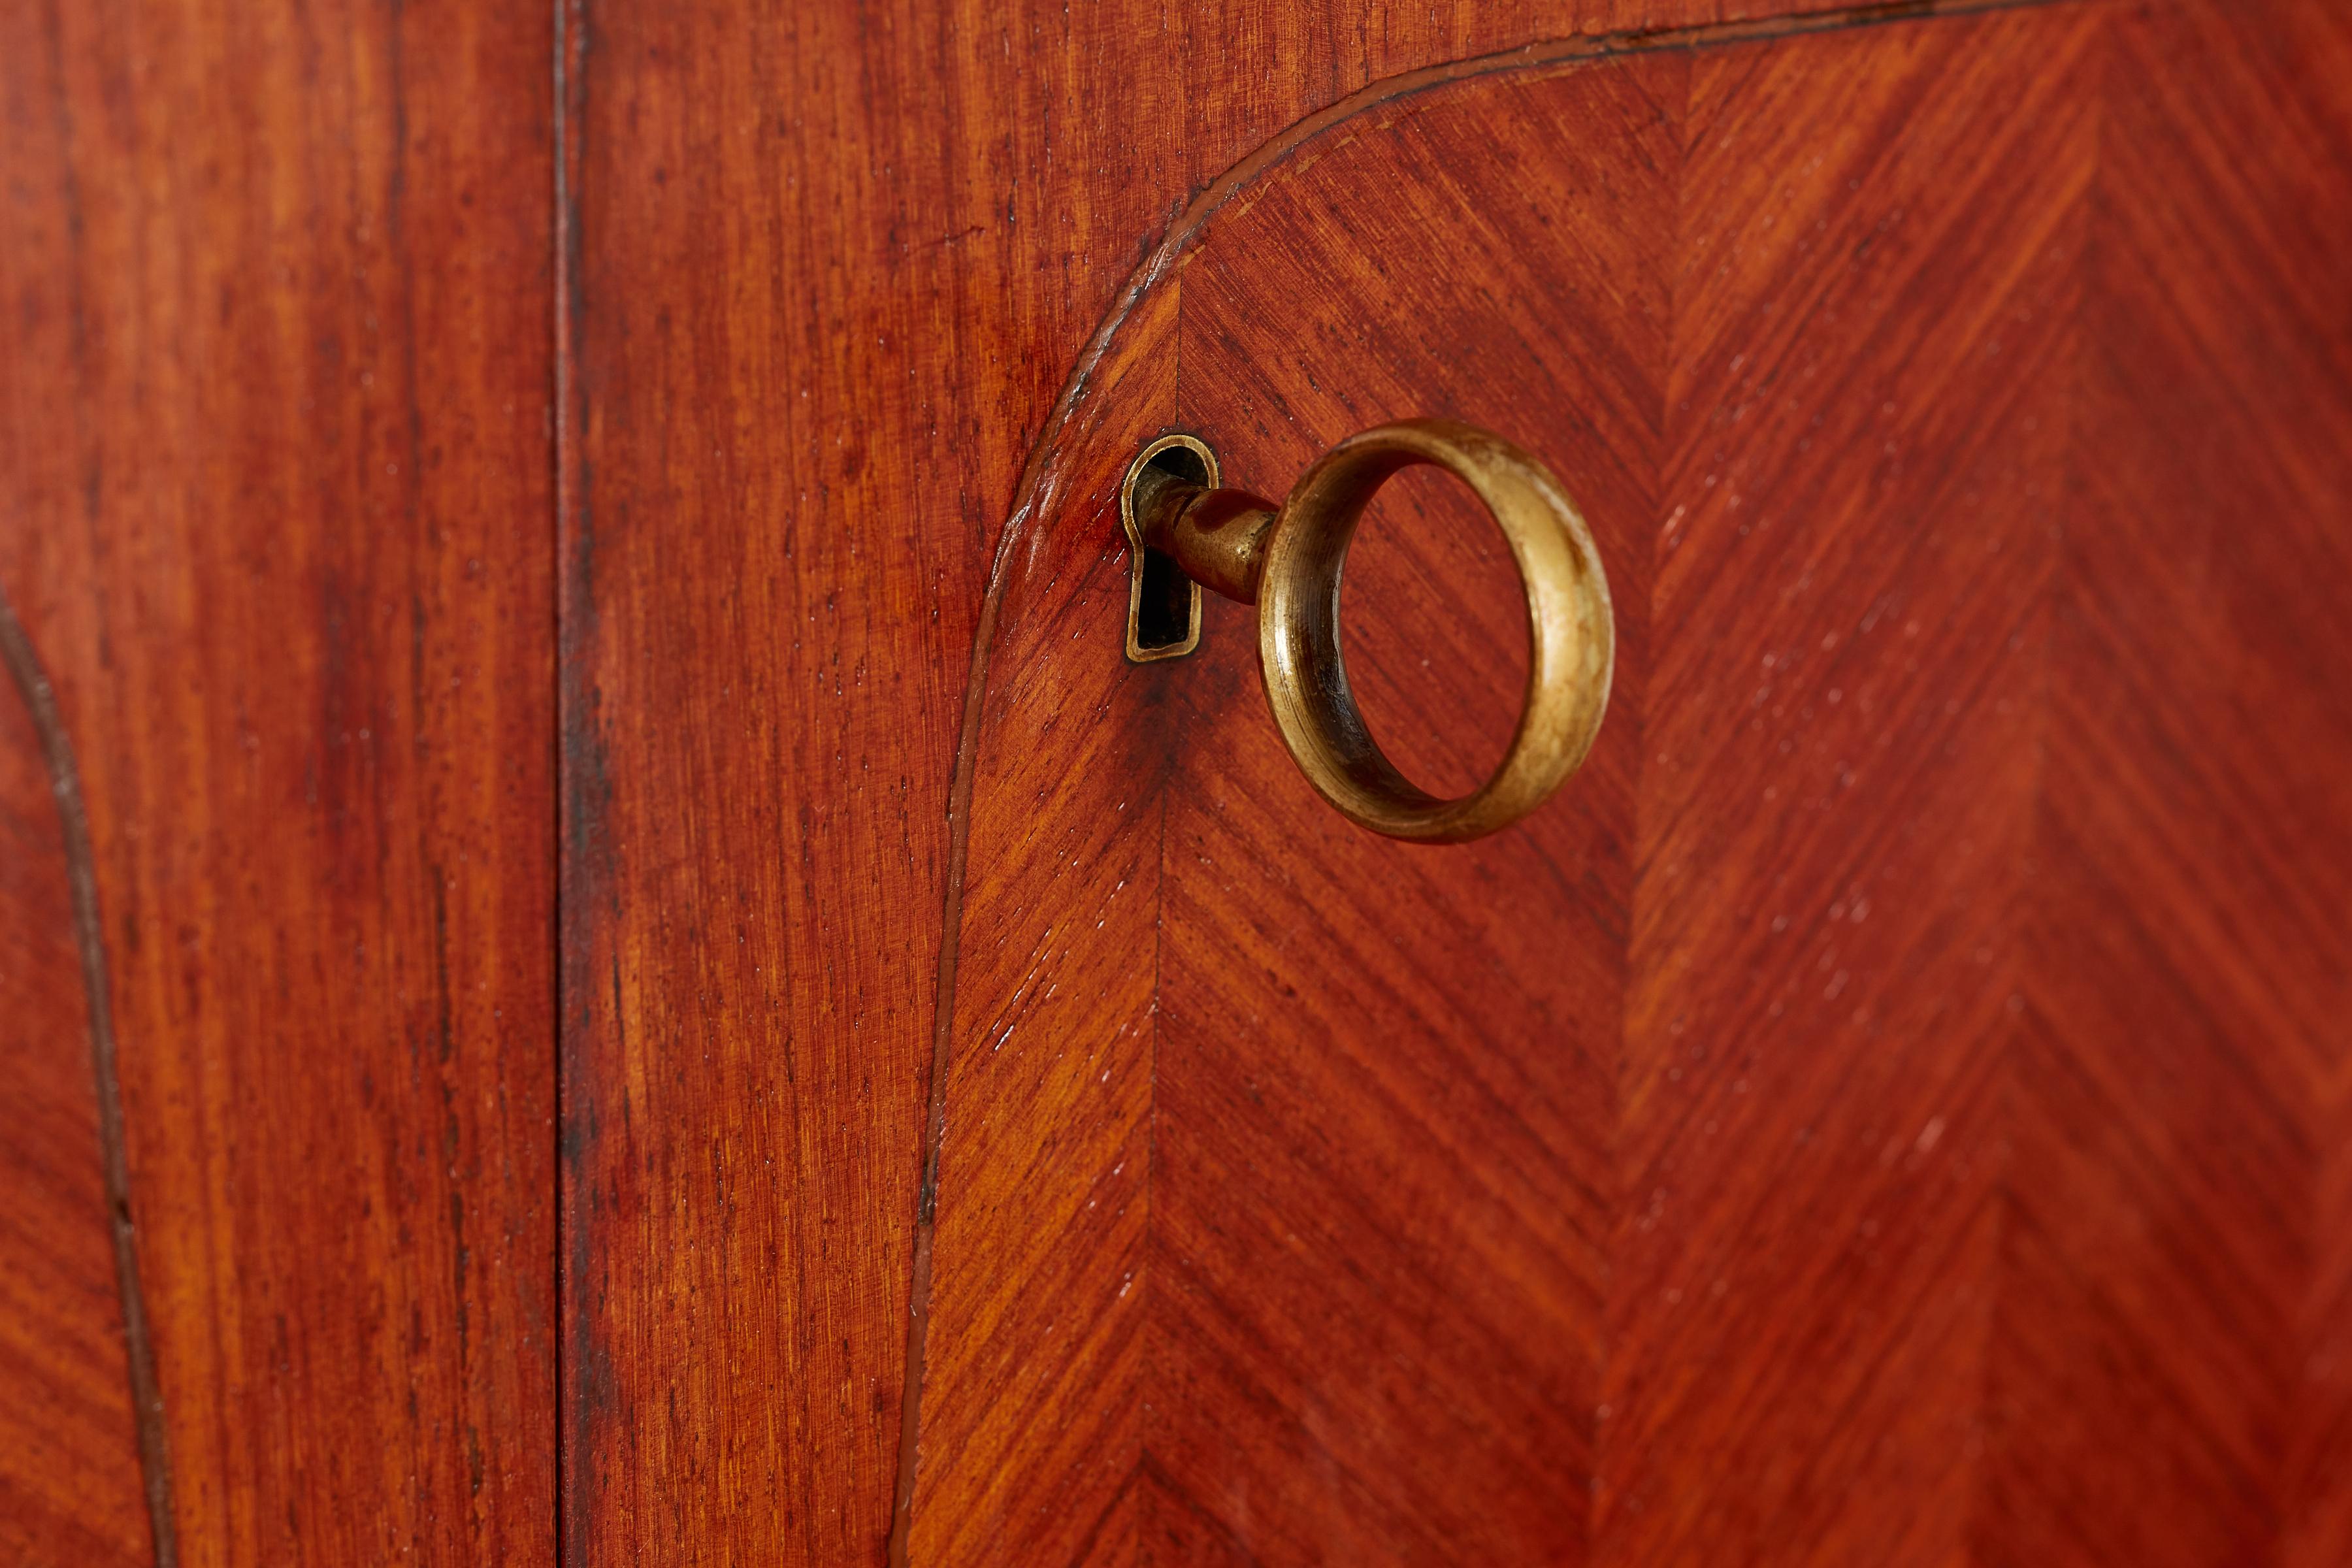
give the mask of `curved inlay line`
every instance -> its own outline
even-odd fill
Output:
[[[0,657],[26,705],[41,744],[58,814],[62,848],[68,863],[75,939],[81,960],[103,1173],[121,1299],[134,1423],[158,1568],[175,1568],[177,1560],[162,1401],[139,1277],[109,986],[91,845],[72,750],[51,689],[31,643],[5,593],[0,591]]]
[[[1026,459],[992,563],[974,631],[972,654],[950,795],[949,852],[914,1247],[896,1497],[887,1560],[892,1568],[907,1568],[920,1440],[921,1398],[963,889],[979,729],[998,617],[1013,570],[1041,520],[1057,510],[1087,427],[1097,380],[1143,300],[1176,275],[1227,204],[1263,194],[1330,133],[1369,111],[1475,79],[1570,67],[1613,57],[1673,49],[1693,49],[1896,22],[2053,4],[2063,0],[1895,0],[1801,15],[1672,29],[1544,40],[1483,56],[1425,67],[1375,81],[1298,121],[1254,150],[1198,193],[1134,271],[1083,348]]]

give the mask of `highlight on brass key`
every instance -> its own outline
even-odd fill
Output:
[[[1460,843],[1514,824],[1560,788],[1587,756],[1606,709],[1613,669],[1614,629],[1606,576],[1586,523],[1558,479],[1534,456],[1496,434],[1455,420],[1411,419],[1377,426],[1339,442],[1299,476],[1280,505],[1247,490],[1223,488],[1214,452],[1191,435],[1162,436],[1139,453],[1121,485],[1121,514],[1133,551],[1127,657],[1139,662],[1183,657],[1198,646],[1202,588],[1256,607],[1261,672],[1273,717],[1294,759],[1324,798],[1361,826],[1401,839]],[[1339,581],[1350,541],[1369,502],[1390,476],[1415,464],[1439,467],[1468,484],[1505,533],[1527,597],[1530,656],[1520,718],[1503,758],[1481,787],[1456,798],[1435,797],[1408,781],[1373,741],[1348,680],[1339,637]]]

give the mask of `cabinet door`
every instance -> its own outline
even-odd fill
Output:
[[[1382,89],[1270,147],[1195,203],[1086,360],[1024,483],[992,582],[964,752],[971,795],[935,1105],[938,1208],[924,1265],[911,1562],[2337,1563],[2347,1551],[2352,998],[2352,635],[2336,602],[2352,572],[2346,37],[2340,12],[2086,5],[1434,72]],[[1375,837],[1333,813],[1286,755],[1260,692],[1255,611],[1212,600],[1195,656],[1126,663],[1127,568],[1115,487],[1147,438],[1194,432],[1234,482],[1273,494],[1338,438],[1407,414],[1464,417],[1539,450],[1591,518],[1616,597],[1617,686],[1596,752],[1555,803],[1496,837],[1442,849]],[[1474,784],[1507,737],[1527,658],[1524,613],[1498,534],[1465,490],[1392,480],[1349,559],[1346,654],[1379,740],[1440,794]]]
[[[1568,0],[1564,3],[579,0],[556,5],[107,0],[0,10],[0,1557],[100,1563],[2059,1564],[2352,1563],[2352,15],[2336,0]],[[1119,480],[1148,441],[1181,431],[1270,494],[1350,433],[1411,415],[1474,420],[1536,452],[1589,517],[1615,596],[1616,684],[1597,749],[1556,799],[1501,836],[1435,848],[1367,835],[1322,804],[1268,721],[1251,609],[1213,599],[1190,658],[1130,663]],[[1464,789],[1506,744],[1528,656],[1519,586],[1490,521],[1444,479],[1411,472],[1384,489],[1348,568],[1347,658],[1379,738],[1415,779]]]

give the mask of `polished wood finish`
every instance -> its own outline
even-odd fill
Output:
[[[2315,1568],[2352,1562],[2352,15],[2337,5],[2146,7],[2116,19],[2091,63],[2100,88],[2099,180],[2084,245],[2074,443],[2049,626],[2041,803],[2032,843],[2001,1244],[1986,1418],[1997,1464],[1980,1555],[2002,1563],[2115,1558],[2154,1565],[2263,1561]]]
[[[568,23],[562,655],[565,1538],[583,1563],[625,1553],[657,1562],[742,1542],[786,1561],[836,1562],[879,1551],[906,1479],[908,1319],[926,1247],[939,973],[953,964],[961,826],[952,797],[971,651],[1006,510],[1066,376],[1184,203],[1286,127],[1391,76],[1527,46],[1605,50],[1627,32],[1822,9],[1800,0],[1728,8],[1714,0],[1580,0],[1571,6],[1236,4],[1168,12],[1159,5],[591,6]]]
[[[1557,807],[1455,857],[1371,845],[1296,788],[1261,713],[1246,626],[1212,625],[1213,679],[1173,685],[1183,711],[1163,826],[1150,1273],[1154,1308],[1145,1561],[1559,1561],[1588,1535],[1589,1475],[1601,1363],[1612,1047],[1622,1001],[1627,833],[1645,713],[1650,563],[1643,531],[1658,492],[1655,418],[1667,346],[1684,54],[1434,89],[1265,190],[1213,228],[1185,276],[1176,416],[1254,475],[1380,408],[1456,416],[1532,441],[1591,520],[1617,605],[1621,660],[1601,741]],[[1490,755],[1486,726],[1419,721],[1465,689],[1494,703],[1473,671],[1507,679],[1527,617],[1489,598],[1455,605],[1456,563],[1492,545],[1493,526],[1444,489],[1398,494],[1361,552],[1352,615],[1386,628],[1371,717],[1383,736]],[[1388,187],[1397,195],[1333,223],[1336,193]],[[1377,294],[1331,284],[1383,257]],[[1275,1205],[1237,1201],[1247,1190],[1297,1194]],[[1257,324],[1289,319],[1279,342]]]
[[[922,1389],[912,1561],[2108,1562],[2335,1562],[2347,1517],[2342,1022],[2352,950],[2341,616],[2352,327],[2329,273],[2352,213],[2341,17],[2286,0],[2269,11],[2066,5],[1445,81],[1312,132],[1231,192],[1104,345],[1097,397],[1067,407],[1014,514],[982,673]],[[1288,767],[1263,709],[1244,614],[1213,601],[1193,659],[1127,667],[1117,458],[1171,426],[1206,435],[1234,485],[1265,487],[1357,424],[1408,413],[1459,414],[1510,430],[1553,458],[1602,536],[1628,655],[1595,765],[1519,838],[1440,854],[1401,849],[1339,825]],[[1366,705],[1397,749],[1491,757],[1497,704],[1458,673],[1510,662],[1508,592],[1456,596],[1482,543],[1475,510],[1427,494],[1398,498],[1350,592],[1384,668]]]
[[[119,1056],[136,1248],[152,1332],[181,1563],[549,1562],[554,1532],[553,723],[551,393],[551,18],[545,8],[186,2],[15,5],[0,10],[7,243],[0,250],[9,339],[0,357],[0,582],[47,671],[80,771]],[[40,1042],[87,1074],[86,1029]],[[110,1542],[142,1528],[130,1512],[87,1522]],[[119,1488],[122,1453],[91,1457],[91,1481]]]
[[[1695,60],[1654,628],[1654,648],[1616,1131],[1617,1173],[1597,1558],[1627,1564],[1727,1555],[1756,1563],[1966,1561],[1989,1467],[1981,1427],[2005,1172],[2005,1104],[2038,768],[2043,619],[2065,482],[2076,279],[2095,170],[2096,76],[2085,63],[2114,16],[2070,7],[1714,55]],[[2062,1542],[2036,1540],[2028,1561],[2068,1562]]]
[[[2345,1049],[2352,732],[2338,597],[2352,442],[2352,43],[2327,0],[1824,5],[1819,0],[1573,0],[1570,5],[793,5],[40,3],[1,10],[0,584],[57,690],[50,733],[0,699],[0,870],[11,1119],[0,1330],[0,1547],[104,1560],[591,1562],[1915,1562],[2338,1564],[2352,1548],[2352,1060]],[[1211,435],[1238,485],[1276,485],[1339,435],[1412,412],[1481,418],[1555,463],[1592,517],[1619,601],[1619,688],[1597,753],[1567,795],[1508,838],[1445,852],[1370,840],[1320,805],[1273,735],[1242,611],[1214,605],[1195,659],[1129,666],[1115,484],[1141,442],[1177,425]],[[1507,560],[1461,496],[1406,479],[1379,504],[1349,584],[1349,650],[1381,742],[1416,779],[1464,789],[1507,737],[1526,655]],[[115,1021],[130,1187],[110,1205],[90,1047],[100,1002]],[[80,758],[88,852],[44,803],[54,740]],[[152,1334],[126,1328],[107,1227],[125,1226]],[[161,1396],[132,1408],[142,1343]]]
[[[1265,714],[1248,613],[1213,601],[1193,659],[1121,672],[1115,692],[1064,649],[1098,646],[1125,563],[1097,528],[1043,529],[1033,565],[1009,581],[973,800],[971,857],[949,1102],[914,1560],[1034,1562],[1210,1549],[1231,1527],[1212,1513],[1242,1478],[1208,1479],[1203,1467],[1271,1455],[1285,1399],[1336,1400],[1319,1420],[1337,1442],[1412,1462],[1402,1492],[1354,1488],[1310,1521],[1298,1504],[1332,1469],[1310,1458],[1250,1492],[1269,1533],[1233,1544],[1276,1552],[1319,1529],[1338,1559],[1388,1537],[1511,1559],[1582,1539],[1581,1495],[1557,1488],[1538,1517],[1521,1508],[1531,1454],[1590,1449],[1605,1153],[1574,1131],[1606,1124],[1606,1054],[1620,977],[1608,963],[1526,963],[1525,938],[1619,920],[1623,862],[1592,802],[1631,803],[1647,563],[1638,531],[1655,486],[1646,420],[1664,354],[1672,187],[1649,174],[1676,150],[1655,100],[1679,98],[1679,56],[1594,72],[1587,97],[1454,89],[1331,130],[1214,216],[1184,270],[1182,343],[1139,353],[1187,370],[1160,398],[1130,382],[1105,402],[1129,417],[1192,425],[1258,472],[1286,476],[1445,363],[1486,391],[1432,410],[1524,428],[1528,407],[1602,411],[1549,459],[1596,522],[1620,604],[1620,706],[1563,807],[1528,824],[1551,858],[1512,836],[1439,856],[1366,837],[1332,813],[1297,774]],[[1583,156],[1507,195],[1483,221],[1522,242],[1568,225],[1611,283],[1581,302],[1518,272],[1412,268],[1411,309],[1385,311],[1325,285],[1335,254],[1422,256],[1483,237],[1451,184],[1395,178],[1402,136],[1420,174],[1502,133],[1508,148],[1581,149]],[[1373,649],[1371,720],[1396,680],[1381,652],[1446,671],[1507,668],[1525,616],[1507,577],[1484,619],[1435,618],[1433,642]],[[1519,904],[1523,975],[1482,1020],[1448,967]],[[1296,1169],[1285,1149],[1316,1162],[1305,1209],[1271,1232],[1218,1200],[1217,1170],[1271,1182]],[[1318,209],[1366,179],[1401,198],[1338,245],[1318,229]],[[1492,1036],[1571,1033],[1532,1063],[1445,1039],[1444,1018]],[[1473,1319],[1433,1353],[1412,1353],[1400,1331],[1453,1295]],[[1226,345],[1276,300],[1289,344],[1253,363]],[[1465,1147],[1497,1093],[1521,1105],[1519,1146]],[[1394,622],[1433,635],[1411,564],[1364,586],[1402,591]],[[1462,934],[1435,970],[1390,947],[1452,922]],[[1348,1369],[1343,1388],[1286,1367],[1305,1344]],[[1345,365],[1301,377],[1297,356],[1344,334]],[[1383,1240],[1360,1260],[1335,1268],[1332,1229]],[[1104,1029],[1088,1013],[1107,989],[1129,996],[1125,1029]],[[1475,1240],[1447,1247],[1431,1231],[1466,1203]],[[1386,884],[1364,903],[1328,881],[1335,865]],[[1399,508],[1381,502],[1362,560],[1396,537]],[[1455,508],[1452,542],[1493,537],[1475,508]],[[1066,1447],[1089,1455],[1083,1494],[1054,1469]],[[1420,1051],[1365,1058],[1346,1042],[1418,1039]],[[1083,468],[1064,477],[1072,496],[1101,496]],[[1072,714],[1088,715],[1084,752],[1063,738]],[[1499,728],[1507,735],[1517,684],[1503,683]],[[1236,1402],[1237,1388],[1270,1373],[1275,1388]],[[1085,888],[1045,910],[1038,887]],[[1376,1218],[1349,1228],[1343,1211],[1366,1200]],[[1131,757],[1096,739],[1132,730]],[[1074,449],[1124,444],[1115,426]],[[1395,735],[1410,767],[1420,738]]]
[[[877,582],[911,626],[877,632],[876,665],[909,682],[860,721],[883,770],[907,752],[905,804],[854,817],[839,865],[900,847],[909,892],[887,908],[895,942],[845,948],[903,1047],[930,1005],[953,713],[986,544],[1027,431],[1134,247],[1180,194],[1290,120],[1393,71],[1543,38],[1716,20],[1707,0],[1437,8],[1397,23],[1367,9],[1194,11],[1185,73],[1166,78],[1169,26],[1131,8],[1078,26],[1039,75],[999,24],[904,15],[789,26],[731,7],[672,21],[615,7],[570,11],[560,40],[544,12],[186,3],[16,5],[0,18],[9,244],[0,253],[12,334],[1,373],[0,584],[17,599],[85,758],[136,1159],[140,1249],[152,1280],[185,1546],[193,1559],[478,1550],[534,1560],[555,1462],[539,1430],[555,1356],[542,1283],[552,1224],[537,1166],[551,1090],[546,961],[551,561],[544,548],[550,317],[562,335],[586,321],[587,289],[552,304],[551,76],[569,82],[568,257],[635,268],[682,264],[667,287],[699,293],[698,340],[801,319],[816,297],[915,329],[1019,281],[901,391],[884,343],[804,353],[774,406],[822,391],[821,431],[889,389],[880,436],[925,434],[951,402],[983,469],[940,462],[909,491],[840,482],[865,459],[793,454],[789,478],[833,499],[807,538],[841,540],[840,584]],[[842,1077],[792,1079],[783,1100],[814,1126],[848,1097],[880,1108],[824,1155],[846,1188],[877,1183],[860,1247],[803,1249],[824,1278],[797,1318],[821,1363],[837,1325],[878,1415],[849,1437],[835,1407],[785,1433],[758,1400],[697,1410],[714,1449],[743,1454],[789,1510],[838,1481],[835,1444],[869,1455],[901,1403],[897,1359],[925,1051],[885,1051],[878,1094],[859,1075],[867,1035],[806,999],[782,1016],[797,1037],[835,1030]],[[607,850],[593,714],[620,700],[588,678],[596,626],[587,416],[627,407],[589,375],[570,377],[569,621],[574,952],[585,952]],[[627,150],[656,109],[698,166],[761,179],[753,222],[805,221],[760,300],[724,291],[731,233],[665,252],[635,217],[671,176]],[[790,121],[813,178],[777,181],[725,142],[740,125],[635,94],[637,73],[677,71],[667,26],[710,68],[795,68]],[[594,1195],[575,1195],[575,1423],[632,1421],[595,1334],[587,1250],[668,1258],[663,1236],[597,1234]],[[853,1537],[880,1531],[896,1458],[884,1452],[842,1494]],[[926,527],[865,545],[842,499],[919,501]],[[819,738],[797,759],[816,801],[848,799],[866,775]],[[694,1368],[708,1321],[654,1350],[644,1411],[670,1403],[669,1367]],[[714,742],[671,710],[652,718],[647,764],[667,779],[665,746]],[[697,1436],[641,1468],[663,1498],[697,1465]],[[1237,37],[1246,57],[1302,68],[1221,81],[1218,54]],[[594,1445],[583,1446],[575,1520],[597,1499]],[[681,786],[656,812],[717,821]],[[734,390],[690,384],[686,424]],[[842,257],[888,258],[917,258],[843,277]],[[941,63],[956,66],[959,97],[928,91]],[[835,342],[840,314],[809,324],[810,345]],[[653,647],[610,643],[625,666]]]

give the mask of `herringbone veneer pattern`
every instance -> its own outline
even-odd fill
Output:
[[[1386,416],[1462,414],[1544,451],[1591,511],[1619,599],[1618,699],[1591,771],[1520,831],[1465,850],[1402,850],[1340,825],[1294,774],[1261,710],[1246,615],[1213,605],[1202,655],[1108,683],[1088,674],[1119,627],[1098,501],[1055,517],[1005,604],[1033,605],[984,731],[971,878],[990,996],[961,993],[941,1207],[940,1321],[977,1326],[925,1425],[942,1437],[936,1536],[996,1559],[1201,1563],[2336,1564],[2352,1560],[2352,18],[2331,4],[2095,3],[1989,10],[1431,85],[1323,130],[1231,196],[1183,267],[1171,421],[1210,436],[1234,481],[1275,490],[1328,441]],[[1508,666],[1518,627],[1476,514],[1426,489],[1384,501],[1353,565],[1348,605],[1373,723],[1414,759],[1492,752],[1499,721],[1480,675]],[[1160,770],[1113,791],[1142,821],[1065,822],[1105,795],[1067,785],[1056,685],[1095,717],[1084,754]],[[988,1499],[1009,1535],[956,1527],[991,1475],[991,1432],[1029,1490]],[[1002,1026],[1078,1016],[1083,996],[1115,997],[1102,1048]]]

